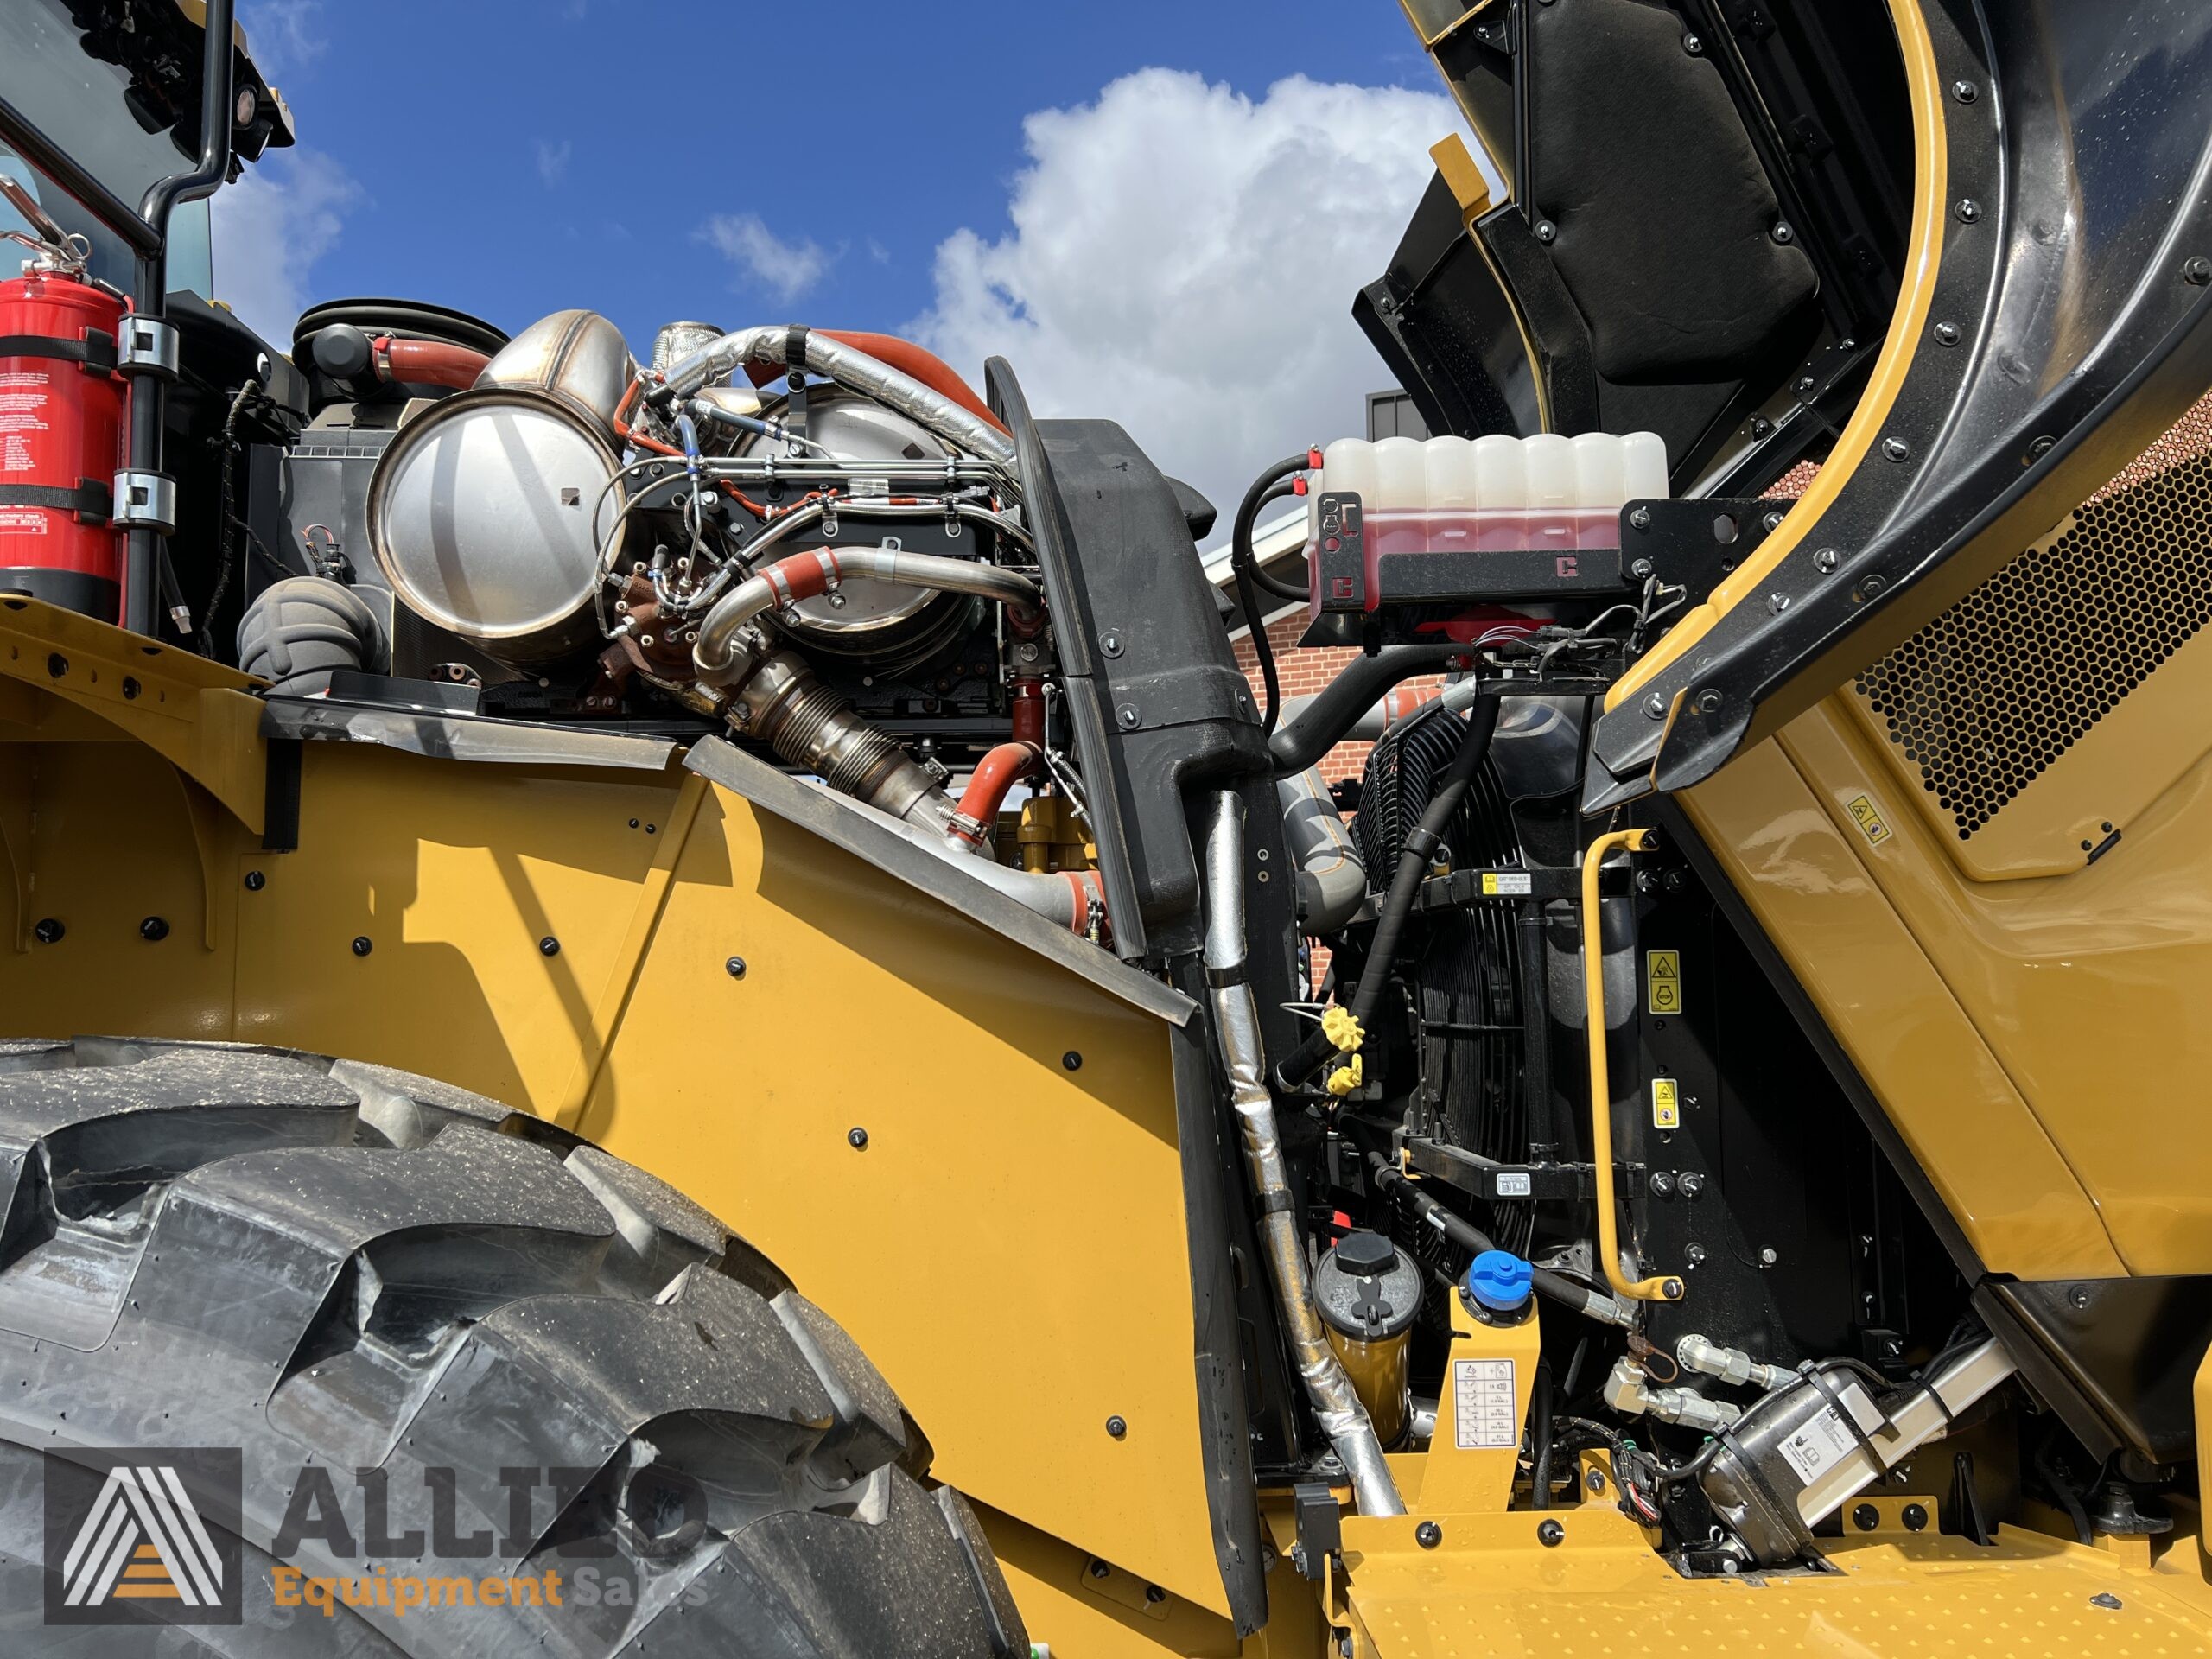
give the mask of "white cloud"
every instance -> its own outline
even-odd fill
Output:
[[[1427,92],[1282,79],[1257,101],[1191,73],[1152,67],[1111,82],[1091,105],[1035,112],[1024,124],[1029,163],[1011,186],[1011,232],[993,242],[963,228],[937,249],[934,305],[909,330],[972,378],[992,353],[1009,359],[1036,414],[1112,417],[1125,426],[1161,468],[1201,488],[1227,517],[1258,468],[1311,442],[1364,432],[1363,394],[1389,385],[1389,374],[1349,315],[1355,292],[1380,274],[1433,170],[1427,148],[1461,124],[1450,101]]]
[[[317,20],[321,0],[259,0],[240,9],[240,22],[246,31],[251,54],[264,77],[272,78],[296,71],[324,55],[329,42],[321,33]]]
[[[310,300],[308,286],[312,267],[335,244],[342,231],[344,212],[359,198],[359,187],[336,162],[318,151],[296,149],[270,152],[237,182],[217,192],[211,207],[215,292],[240,318],[279,349],[289,349],[293,323]]]
[[[573,146],[570,141],[562,140],[558,143],[541,139],[537,145],[537,166],[543,182],[549,188],[554,187],[564,176],[571,157]]]
[[[789,241],[774,234],[756,213],[715,215],[697,232],[697,238],[715,247],[744,274],[781,302],[791,302],[817,283],[839,256],[805,237]]]

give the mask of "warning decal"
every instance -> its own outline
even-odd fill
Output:
[[[1527,873],[1486,871],[1482,874],[1482,891],[1484,896],[1527,896],[1532,892],[1532,879]]]
[[[1647,1008],[1654,1015],[1678,1014],[1683,1010],[1679,952],[1669,949],[1646,951]]]
[[[1861,793],[1847,803],[1847,811],[1859,827],[1871,845],[1878,845],[1891,836],[1891,831],[1868,796]]]
[[[1653,1128],[1662,1129],[1674,1129],[1680,1126],[1679,1085],[1675,1079],[1665,1077],[1653,1078],[1651,1088]]]

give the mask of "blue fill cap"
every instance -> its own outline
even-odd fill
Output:
[[[1531,1293],[1532,1268],[1529,1262],[1510,1252],[1492,1249],[1477,1255],[1463,1280],[1467,1292],[1480,1306],[1497,1314],[1516,1312],[1525,1306]]]

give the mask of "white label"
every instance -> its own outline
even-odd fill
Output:
[[[1496,1193],[1498,1198],[1526,1198],[1531,1194],[1531,1176],[1526,1173],[1508,1173],[1499,1174],[1496,1179]]]
[[[1515,1361],[1510,1358],[1457,1360],[1453,1364],[1456,1447],[1465,1450],[1516,1448],[1522,1440],[1516,1403]]]
[[[1857,1443],[1834,1407],[1827,1407],[1783,1440],[1779,1449],[1804,1484],[1810,1485],[1825,1470],[1854,1448]]]
[[[44,536],[49,532],[44,509],[0,508],[0,532],[18,535],[33,535]]]

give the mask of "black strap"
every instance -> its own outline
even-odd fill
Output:
[[[785,348],[785,366],[791,372],[804,372],[807,367],[807,348],[806,342],[809,330],[806,327],[795,325],[788,327]]]
[[[117,365],[116,338],[104,331],[88,328],[82,341],[38,335],[0,335],[0,358],[41,358],[80,363],[89,371],[111,374]]]
[[[80,479],[77,488],[0,483],[0,506],[30,506],[73,512],[80,523],[105,525],[112,517],[112,496],[109,486],[92,480]]]

